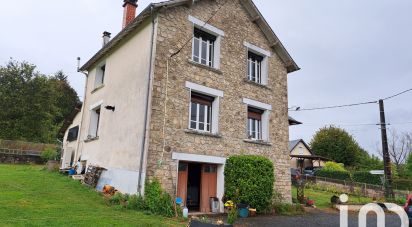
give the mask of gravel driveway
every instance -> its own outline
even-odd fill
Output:
[[[253,226],[254,227],[276,226],[283,227],[312,227],[329,226],[338,227],[340,226],[339,219],[339,212],[326,212],[317,210],[300,216],[262,216],[254,218],[241,219],[237,222],[236,226],[243,227]],[[385,219],[386,223],[385,227],[400,227],[401,225],[400,219],[398,216],[391,214],[387,214]],[[358,227],[358,216],[355,214],[349,214],[349,227]],[[369,215],[368,218],[367,226],[377,226],[376,219],[376,215]]]

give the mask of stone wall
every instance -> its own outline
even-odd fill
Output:
[[[32,155],[28,155],[12,154],[8,154],[0,153],[0,163],[13,164],[42,164],[43,162],[40,156]]]
[[[239,1],[227,0],[204,0],[195,3],[192,7],[180,6],[161,11],[158,17],[158,26],[151,119],[147,165],[147,174],[149,178],[157,177],[168,192],[175,194],[177,174],[177,162],[172,159],[172,152],[179,152],[224,157],[239,154],[252,154],[265,156],[273,161],[275,169],[275,189],[282,194],[286,202],[291,202],[291,192],[290,169],[288,146],[288,119],[287,74],[285,66],[277,55],[273,51],[261,30],[252,20]],[[184,87],[187,81],[223,91],[225,96],[220,100],[219,129],[219,137],[205,136],[188,133],[190,91]],[[221,63],[220,70],[213,70],[190,63],[192,51],[191,41],[184,46],[192,36],[193,26],[188,19],[189,14],[206,22],[210,17],[225,1],[230,1],[208,22],[226,33],[221,42]],[[245,142],[247,127],[247,107],[243,102],[244,97],[272,105],[270,116],[270,145],[256,144]],[[273,56],[269,58],[269,72],[268,85],[264,87],[245,82],[247,67],[247,50],[244,44],[244,40],[271,52]],[[168,57],[182,47],[182,51],[168,61]],[[168,89],[168,95],[166,104],[166,85]],[[164,121],[165,128],[163,137]]]

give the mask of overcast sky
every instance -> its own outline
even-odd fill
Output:
[[[371,101],[386,97],[412,87],[412,13],[412,1],[408,0],[385,1],[381,0],[349,0],[341,1],[319,0],[314,1],[296,0],[255,0],[256,4],[297,63],[303,69],[289,75],[289,106],[298,106],[308,108]],[[18,61],[25,60],[37,65],[40,72],[49,74],[61,69],[66,72],[73,87],[83,96],[84,76],[76,72],[76,57],[81,56],[83,63],[101,47],[102,32],[106,30],[112,32],[113,36],[121,30],[122,12],[122,0],[73,0],[67,1],[45,0],[38,1],[28,0],[11,1],[0,0],[0,62],[3,66],[11,56]],[[380,141],[380,132],[377,126],[361,126],[357,124],[374,124],[379,122],[378,104],[357,107],[317,111],[290,112],[291,116],[303,122],[303,125],[291,127],[290,139],[304,138],[309,143],[314,133],[321,127],[330,124],[340,125],[354,135],[361,145],[370,152],[374,152]],[[389,128],[401,131],[412,130],[412,92],[386,102],[387,121],[393,125]],[[139,0],[139,12],[152,1],[146,0]]]

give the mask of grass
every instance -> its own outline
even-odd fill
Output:
[[[315,201],[315,203],[316,207],[322,209],[326,208],[330,208],[331,206],[330,200],[333,195],[339,196],[339,194],[335,194],[330,192],[325,191],[315,190],[307,188],[304,189],[305,197],[307,197]],[[372,198],[355,196],[351,195],[350,194],[348,203],[353,204],[366,204],[372,202]],[[297,197],[297,191],[296,187],[292,187],[292,196],[295,200]]]
[[[51,173],[43,170],[43,166],[21,165],[0,165],[0,225],[3,226],[183,226],[186,224],[174,219],[169,219],[156,216],[146,215],[140,212],[107,206],[105,201],[101,195],[92,189],[85,186],[65,176],[55,173]]]

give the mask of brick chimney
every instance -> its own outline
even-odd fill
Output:
[[[137,6],[137,0],[124,0],[124,5],[123,3],[124,11],[123,20],[123,24],[122,28],[126,28],[125,27],[130,24],[129,23],[135,19]]]

